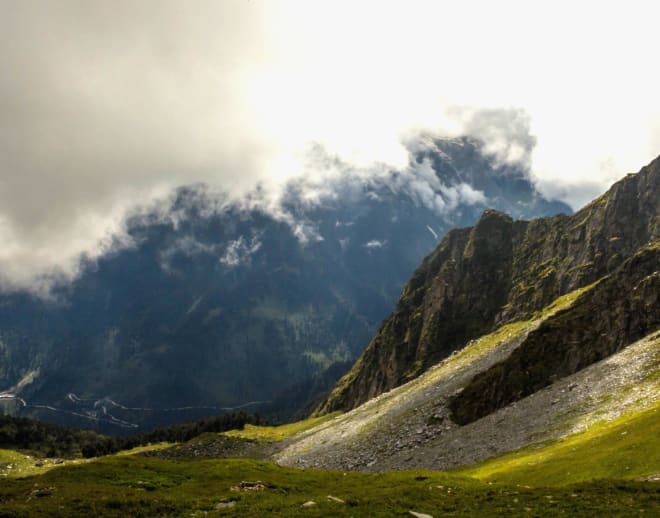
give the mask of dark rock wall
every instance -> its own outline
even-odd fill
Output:
[[[654,246],[646,248],[628,260],[613,274],[582,295],[572,306],[550,318],[535,331],[507,359],[475,377],[450,404],[454,420],[460,424],[468,424],[494,411],[531,394],[550,384],[555,380],[569,375],[613,354],[633,342],[660,328],[660,241]]]

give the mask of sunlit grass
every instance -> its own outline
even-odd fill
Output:
[[[340,412],[336,412],[317,417],[309,418],[305,420],[278,426],[258,426],[247,424],[243,430],[234,430],[225,432],[225,435],[247,439],[269,441],[279,441],[296,434],[310,429],[334,418],[340,414]]]
[[[159,443],[151,444],[136,447],[128,450],[124,450],[116,453],[115,455],[122,456],[131,455],[148,452],[161,450],[173,447],[177,443],[164,442]]]
[[[551,316],[559,311],[570,307],[580,296],[593,288],[602,281],[602,279],[591,284],[570,292],[557,298],[542,310],[535,315],[544,319]]]
[[[375,517],[408,516],[410,510],[435,516],[497,516],[527,514],[534,516],[561,514],[569,516],[595,516],[644,512],[648,517],[659,511],[658,488],[654,484],[634,482],[599,482],[575,486],[536,489],[502,485],[492,485],[462,476],[440,472],[418,471],[402,471],[377,474],[284,468],[271,463],[244,459],[210,460],[168,460],[130,456],[111,456],[94,462],[51,471],[39,477],[6,480],[0,486],[1,511],[3,516],[260,516],[302,516]],[[238,491],[241,482],[260,483],[260,491]]]
[[[0,449],[0,480],[7,478],[25,477],[29,476],[42,474],[56,467],[61,467],[65,465],[77,464],[82,463],[87,461],[83,459],[66,460],[49,458],[42,458],[26,453],[4,449]]]
[[[605,478],[632,479],[660,473],[660,401],[644,410],[626,414],[610,422],[603,421],[592,424],[587,430],[543,445],[531,446],[487,461],[477,466],[461,469],[455,472],[483,480],[539,486],[548,485],[560,485]]]

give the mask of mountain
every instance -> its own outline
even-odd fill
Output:
[[[179,188],[170,206],[134,216],[127,222],[129,246],[115,247],[97,262],[83,261],[81,276],[71,285],[56,288],[52,300],[39,300],[24,292],[0,296],[0,389],[6,390],[0,399],[9,411],[62,423],[96,425],[109,432],[193,419],[238,407],[284,419],[301,412],[330,388],[360,354],[395,303],[405,280],[451,226],[474,224],[485,207],[494,207],[516,218],[571,212],[565,204],[545,200],[536,190],[524,166],[502,164],[484,152],[481,142],[470,138],[445,140],[422,137],[411,147],[409,168],[366,177],[348,174],[321,186],[304,181],[290,185],[276,210],[264,203],[258,192],[240,205],[201,187]]]
[[[450,232],[438,249],[425,260],[404,289],[398,308],[385,322],[353,369],[341,380],[318,412],[344,408],[323,423],[291,440],[272,456],[279,463],[287,466],[366,471],[413,469],[444,470],[461,467],[466,474],[489,480],[565,484],[604,477],[643,477],[656,481],[660,463],[658,445],[660,397],[660,157],[634,175],[627,176],[599,198],[574,215],[515,222],[500,212],[486,211],[475,227]]]
[[[172,429],[195,432],[192,441],[154,444],[92,462],[40,458],[54,443],[67,449],[79,439],[124,444],[133,442],[62,430],[53,438],[49,430],[30,421],[7,419],[1,430],[11,446],[19,443],[18,426],[37,431],[28,443],[32,451],[0,450],[0,499],[7,516],[96,514],[100,516],[222,514],[253,516],[597,516],[660,515],[660,261],[658,159],[635,175],[627,177],[577,215],[516,222],[496,211],[486,211],[475,227],[453,231],[416,272],[402,295],[413,315],[457,303],[469,313],[455,313],[457,330],[479,333],[477,325],[465,325],[493,314],[491,329],[463,342],[449,355],[410,380],[380,394],[346,412],[339,411],[280,426],[257,426],[197,436],[196,424]],[[367,350],[352,373],[371,367],[375,380],[382,379]],[[424,291],[412,308],[411,288]],[[337,388],[348,387],[355,378],[348,377]],[[381,326],[380,335],[393,327]],[[487,300],[500,305],[493,310]]]
[[[660,159],[656,159],[638,173],[629,175],[617,183],[605,194],[571,216],[563,215],[529,221],[516,221],[501,212],[486,210],[474,227],[452,230],[433,253],[426,258],[405,286],[395,310],[385,321],[353,368],[339,382],[317,411],[349,410],[418,376],[433,365],[461,349],[472,340],[495,330],[506,323],[529,319],[558,297],[601,280],[588,294],[583,305],[571,310],[560,330],[546,326],[539,330],[533,344],[528,342],[503,364],[473,380],[453,406],[458,422],[468,422],[533,392],[556,378],[570,374],[616,351],[658,326],[657,243],[660,233]]]

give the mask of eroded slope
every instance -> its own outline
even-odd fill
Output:
[[[605,284],[601,283],[561,298],[538,319],[510,324],[476,341],[416,379],[376,398],[354,410],[297,437],[274,457],[279,463],[294,466],[310,466],[371,471],[410,468],[446,469],[476,462],[538,442],[558,438],[586,428],[595,421],[604,417],[612,419],[626,412],[637,412],[660,398],[660,332],[651,333],[618,353],[573,374],[556,381],[551,385],[469,424],[460,426],[451,420],[450,403],[454,397],[477,376],[510,357],[541,327],[563,322],[571,311],[582,311],[584,303]]]

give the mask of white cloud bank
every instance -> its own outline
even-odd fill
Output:
[[[657,21],[660,9],[655,2],[424,2],[190,1],[25,1],[4,3],[0,20],[0,280],[1,288],[45,290],[53,275],[65,280],[76,275],[80,253],[97,256],[110,246],[112,236],[122,236],[123,216],[137,205],[166,195],[174,185],[202,182],[240,196],[259,182],[272,191],[293,176],[306,174],[305,157],[311,143],[318,143],[330,154],[367,172],[374,162],[400,168],[407,166],[406,138],[420,130],[456,135],[465,130],[483,137],[502,160],[528,159],[541,190],[577,205],[606,188],[615,179],[642,166],[660,152],[660,74],[657,67]],[[472,192],[445,193],[447,199],[479,195]]]

